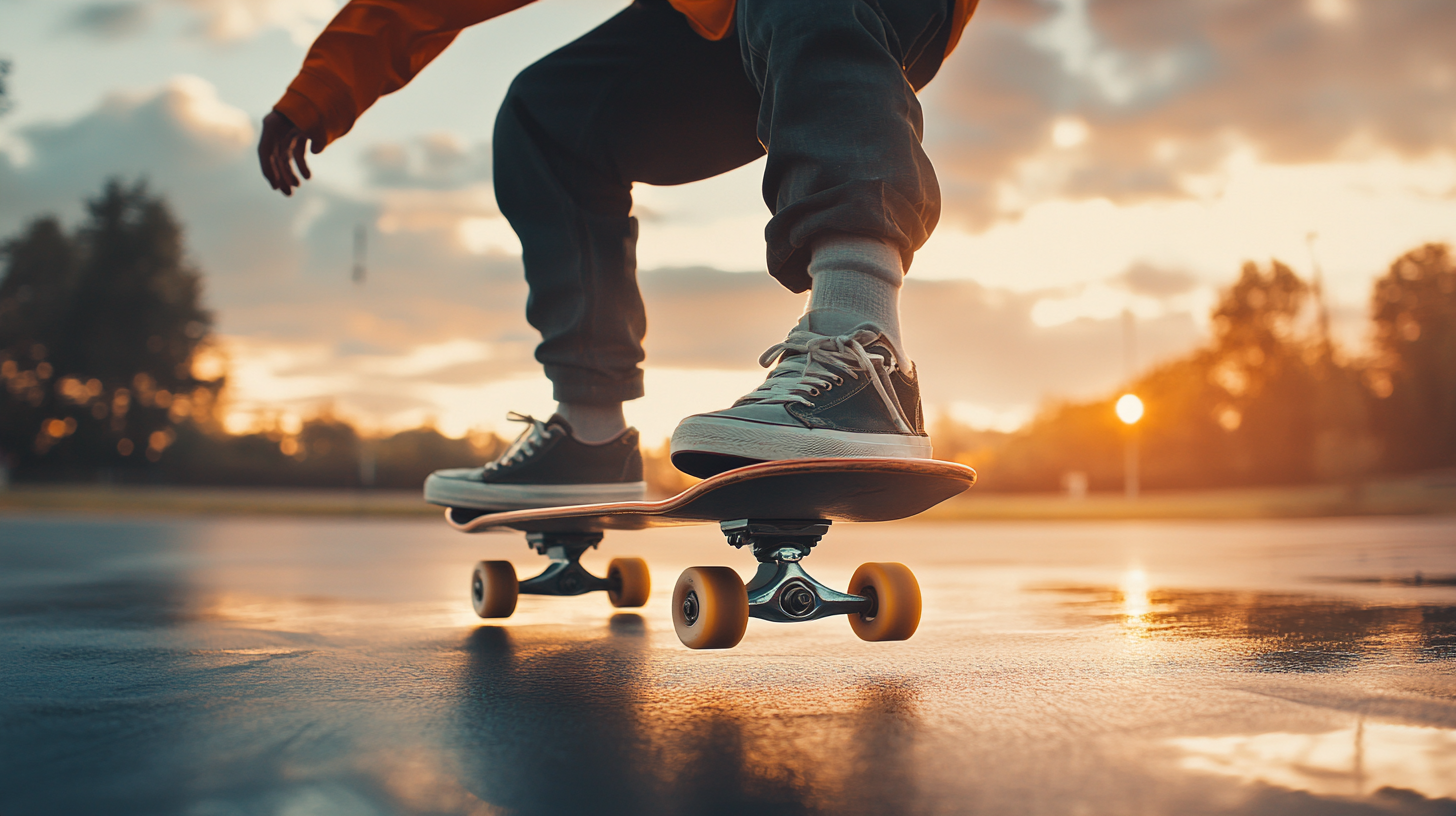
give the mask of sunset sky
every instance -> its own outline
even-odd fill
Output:
[[[941,225],[914,263],[904,297],[907,348],[922,369],[928,407],[982,427],[1014,428],[1046,398],[1101,395],[1125,377],[1121,312],[1137,315],[1138,363],[1144,367],[1202,342],[1209,306],[1245,260],[1282,259],[1306,276],[1316,252],[1344,348],[1361,350],[1371,281],[1397,254],[1428,240],[1456,242],[1456,9],[1448,0],[984,0],[958,49],[923,94],[927,145],[946,197]],[[290,200],[271,191],[256,168],[257,125],[297,70],[307,45],[340,4],[330,0],[0,0],[0,59],[11,59],[12,111],[0,119],[0,237],[47,211],[73,222],[107,176],[147,177],[184,223],[230,367],[231,427],[242,430],[268,409],[295,421],[327,403],[370,430],[393,430],[433,418],[447,433],[504,428],[507,410],[550,413],[549,387],[531,357],[535,336],[524,320],[519,248],[493,203],[488,140],[498,103],[515,72],[622,9],[619,0],[544,0],[468,31],[409,87],[370,109],[350,134],[311,161],[316,179]],[[640,268],[649,306],[648,397],[627,407],[651,444],[688,413],[722,407],[761,379],[756,356],[784,335],[803,303],[763,274],[761,161],[717,179],[677,188],[636,187]],[[350,282],[352,235],[359,224],[369,230],[369,279],[361,286]]]

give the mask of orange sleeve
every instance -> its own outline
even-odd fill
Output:
[[[736,0],[669,0],[671,6],[686,17],[691,28],[702,37],[714,41],[724,39],[733,24]]]
[[[526,5],[533,0],[350,0],[313,43],[296,78],[274,107],[318,143],[318,149],[348,132],[360,115],[380,97],[402,88],[453,41],[462,29]]]
[[[970,20],[980,0],[956,0],[952,20],[952,28],[945,52],[945,56],[949,56],[959,42],[966,26]]]

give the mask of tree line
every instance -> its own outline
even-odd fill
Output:
[[[275,426],[229,435],[218,420],[227,377],[200,374],[199,360],[213,344],[213,315],[203,304],[201,273],[187,261],[181,227],[164,201],[139,182],[129,186],[113,179],[87,206],[85,222],[69,232],[55,217],[39,217],[0,247],[5,263],[0,296],[0,466],[22,481],[109,481],[233,485],[368,486],[416,488],[434,468],[477,465],[497,455],[505,443],[491,433],[454,440],[427,426],[373,440],[324,409],[291,434]],[[1345,354],[1330,341],[1315,289],[1283,263],[1247,264],[1213,309],[1211,340],[1188,355],[1162,363],[1100,400],[1048,402],[1031,422],[1015,433],[979,432],[944,418],[931,429],[938,456],[975,465],[987,490],[1057,490],[1067,472],[1084,472],[1095,490],[1120,487],[1127,434],[1137,434],[1143,483],[1148,488],[1197,488],[1358,480],[1377,475],[1456,467],[1456,270],[1449,246],[1430,243],[1399,256],[1374,284],[1371,299],[1372,352],[1362,357]],[[664,450],[647,451],[649,480],[661,493],[673,492],[691,481],[671,469]],[[1124,390],[1141,396],[1147,411],[1132,430],[1118,422],[1112,406]]]
[[[1157,366],[1099,400],[1050,402],[1023,429],[1007,434],[975,431],[945,419],[932,431],[938,455],[977,466],[985,490],[1056,491],[1067,473],[1084,473],[1093,489],[1120,489],[1128,436],[1135,433],[1144,487],[1179,489],[1358,481],[1377,476],[1456,467],[1456,269],[1449,246],[1429,243],[1400,255],[1373,284],[1370,302],[1372,349],[1363,356],[1346,354],[1331,341],[1317,290],[1283,263],[1245,264],[1236,282],[1222,291],[1212,314],[1213,337],[1201,348]],[[1113,406],[1121,393],[1138,394],[1146,407],[1145,417],[1131,428],[1119,422]]]
[[[213,314],[203,306],[201,275],[186,259],[182,229],[163,199],[149,192],[144,183],[129,185],[113,180],[87,205],[84,223],[69,232],[52,216],[38,218],[0,247],[6,262],[0,288],[0,463],[16,480],[150,482],[214,485],[279,485],[419,487],[427,473],[441,467],[474,465],[497,454],[504,442],[490,434],[452,440],[427,426],[380,439],[363,438],[353,426],[322,409],[291,435],[275,425],[244,434],[226,434],[217,416],[227,378],[199,376],[197,363],[213,342]]]

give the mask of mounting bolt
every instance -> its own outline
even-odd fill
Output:
[[[811,614],[817,605],[817,597],[810,587],[800,582],[791,582],[782,589],[778,599],[778,604],[781,610],[787,615],[794,618],[804,618]]]

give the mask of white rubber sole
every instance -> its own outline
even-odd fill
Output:
[[[641,500],[646,496],[646,482],[558,485],[492,484],[459,479],[441,478],[433,474],[427,478],[424,487],[424,498],[426,502],[444,506],[488,510],[513,510]]]
[[[672,435],[670,452],[717,454],[764,461],[816,458],[932,458],[932,445],[928,436],[852,432],[763,423],[724,417],[701,416],[684,419]]]

